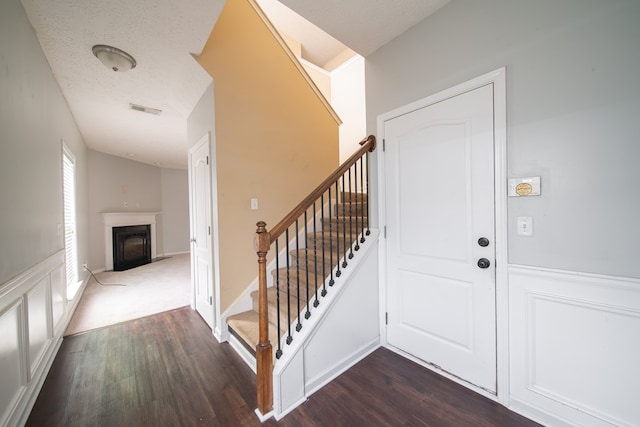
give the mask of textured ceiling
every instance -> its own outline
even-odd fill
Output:
[[[186,119],[211,80],[189,53],[200,53],[223,6],[222,0],[108,0],[22,0],[24,6],[42,47],[88,147],[100,151],[166,167],[184,168],[187,162]],[[130,71],[116,73],[102,65],[93,55],[91,49],[94,44],[112,45],[126,51],[136,59],[137,67]],[[129,102],[163,110],[160,115],[156,116],[129,109]]]
[[[226,0],[22,0],[25,10],[88,147],[95,150],[168,168],[187,168],[187,118],[212,80],[190,55],[200,53],[224,5]],[[449,0],[279,0],[257,0],[279,31],[300,41],[305,58],[321,67],[348,47],[365,56],[386,43],[445,4]],[[93,55],[91,49],[95,44],[105,44],[117,47],[131,54],[138,62],[132,71],[116,73],[102,65]],[[160,115],[152,115],[129,109],[131,103],[162,110]],[[287,5],[305,17],[307,22],[279,3]],[[318,26],[336,38],[321,33]]]

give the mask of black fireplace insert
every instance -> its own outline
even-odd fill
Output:
[[[133,226],[113,227],[112,231],[113,235],[113,253],[114,271],[122,271],[142,265],[147,264],[151,262],[151,240],[150,225],[139,225]]]

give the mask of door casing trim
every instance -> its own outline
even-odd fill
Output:
[[[497,394],[493,395],[480,388],[464,382],[456,381],[469,388],[504,405],[509,407],[509,360],[508,273],[507,264],[508,260],[507,209],[507,144],[506,111],[506,67],[502,67],[473,79],[382,114],[377,117],[377,134],[379,139],[384,140],[384,126],[385,122],[444,100],[493,83],[494,95],[494,170],[496,289],[496,380]],[[383,232],[380,241],[379,258],[380,296],[380,327],[381,345],[388,346],[386,331],[386,306],[387,290],[386,273],[387,254],[386,239]],[[384,153],[378,153],[377,160],[378,216],[380,226],[383,230],[386,223],[385,210],[386,203],[385,184],[385,170]]]

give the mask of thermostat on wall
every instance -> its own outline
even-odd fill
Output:
[[[540,196],[540,177],[526,177],[524,178],[513,178],[508,180],[508,197],[533,196]]]

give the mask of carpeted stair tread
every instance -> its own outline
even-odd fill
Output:
[[[227,324],[233,331],[240,338],[244,341],[248,349],[255,355],[255,349],[259,341],[259,320],[258,313],[252,310],[243,312],[227,317]],[[273,348],[277,347],[277,326],[270,323],[269,328],[269,339]]]
[[[298,303],[300,308],[300,312],[304,313],[306,304],[305,297],[298,298],[292,294],[289,300],[290,314],[287,313],[287,296],[286,292],[280,292],[280,324],[281,328],[286,328],[286,326],[288,315],[290,315],[292,325],[298,316]],[[276,315],[277,309],[277,295],[278,293],[275,288],[271,287],[267,289],[268,315],[269,321],[273,324],[277,324],[277,319]],[[253,302],[253,310],[258,312],[259,308],[259,291],[255,291],[250,294]],[[310,298],[314,297],[310,292]],[[304,294],[305,290],[301,289]]]
[[[324,278],[320,270],[317,275],[314,276],[314,271],[309,271],[309,280],[310,294],[312,291],[312,287],[314,290],[316,285],[314,277],[317,278],[317,286],[321,288]],[[290,271],[289,279],[292,295],[297,295],[297,272],[295,268]],[[281,284],[281,291],[285,293],[286,287],[286,268],[279,268],[279,281]],[[302,292],[306,292],[306,288],[307,278],[306,273],[303,269],[300,273],[300,288]],[[276,270],[272,270],[271,272],[274,282],[276,279]],[[330,269],[326,269],[326,275],[329,277]]]

